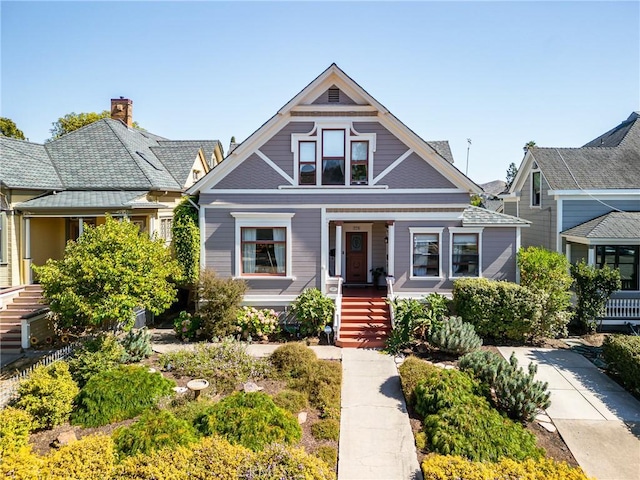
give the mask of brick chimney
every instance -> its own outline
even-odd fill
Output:
[[[125,123],[128,127],[132,127],[133,119],[132,108],[132,100],[122,97],[117,98],[119,99],[111,99],[111,118],[113,119],[120,120]]]

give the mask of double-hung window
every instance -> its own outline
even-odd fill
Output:
[[[411,263],[412,267],[411,278],[418,278],[441,277],[441,234],[443,229],[423,228],[415,227],[417,228],[410,228],[410,232],[412,241]]]
[[[538,170],[531,173],[531,206],[537,207],[541,207],[541,172]]]
[[[322,130],[322,185],[345,185],[345,130],[333,129]]]
[[[316,185],[316,141],[300,141],[298,147],[299,145],[299,185]]]
[[[369,150],[369,141],[351,141],[351,185],[366,185],[368,181],[369,160],[368,156]]]
[[[450,228],[451,253],[450,272],[450,277],[477,277],[481,276],[481,241],[482,229]]]

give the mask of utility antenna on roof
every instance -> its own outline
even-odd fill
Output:
[[[467,150],[466,162],[465,175],[468,176],[469,155],[470,147],[473,141],[469,138],[467,138],[468,145]]]

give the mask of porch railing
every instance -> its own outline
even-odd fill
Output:
[[[394,311],[392,304],[395,296],[393,286],[395,282],[395,278],[389,274],[386,278],[387,290],[387,296],[390,319],[392,329],[395,328]]]
[[[328,279],[327,284],[329,288],[329,296],[334,298],[335,307],[334,312],[333,325],[334,339],[334,343],[340,339],[339,337],[341,317],[342,293],[343,279],[340,277],[332,277]]]
[[[607,319],[635,320],[640,321],[640,298],[610,298],[607,303],[605,316],[602,318]]]

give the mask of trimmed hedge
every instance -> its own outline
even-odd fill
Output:
[[[484,338],[493,338],[497,340],[528,341],[535,335],[540,334],[540,324],[542,313],[542,307],[537,296],[532,290],[513,283],[502,281],[494,281],[482,278],[463,278],[455,281],[453,291],[453,305],[457,315],[461,316],[465,321],[474,325],[477,334]]]
[[[606,337],[602,347],[604,359],[607,363],[608,369],[620,378],[629,391],[640,396],[640,336],[615,335],[611,335]]]
[[[269,359],[278,377],[287,379],[292,378],[298,378],[306,376],[312,367],[318,359],[314,351],[302,343],[298,342],[291,342],[278,347],[271,355]]]

